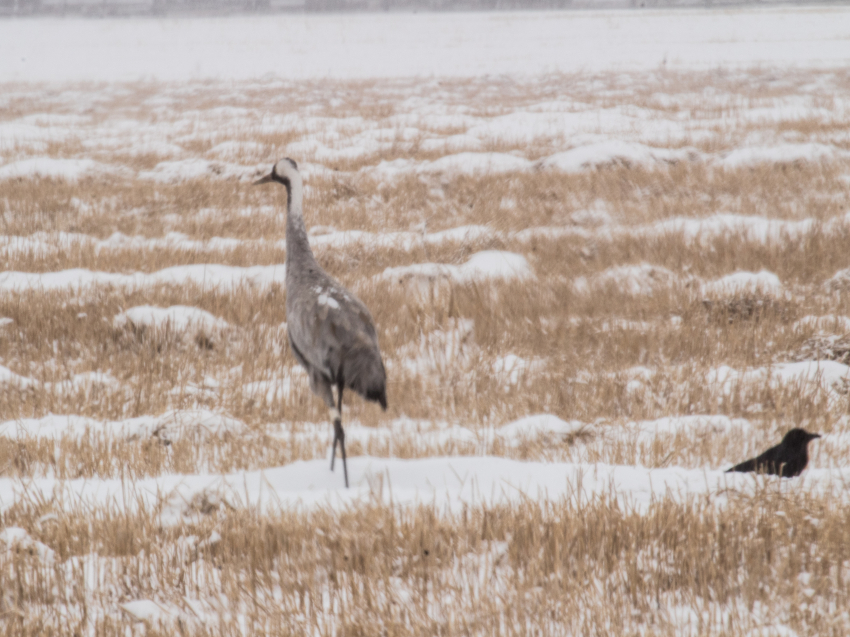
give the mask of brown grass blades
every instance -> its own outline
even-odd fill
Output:
[[[723,635],[780,625],[805,634],[832,634],[847,602],[848,551],[845,540],[846,510],[829,499],[801,500],[771,484],[752,498],[726,494],[730,505],[720,510],[703,500],[680,505],[660,501],[641,515],[607,497],[592,501],[542,505],[533,501],[507,508],[466,508],[452,515],[428,508],[398,509],[375,505],[348,511],[262,516],[250,511],[217,513],[200,525],[168,530],[152,525],[149,510],[130,517],[108,511],[51,513],[50,503],[22,505],[7,513],[4,520],[30,532],[32,545],[5,552],[2,570],[4,622],[9,633],[73,635],[94,624],[99,635],[124,634],[134,606],[126,599],[151,599],[162,610],[148,628],[205,635],[240,633],[280,635],[313,633],[418,635],[431,634],[675,634]],[[49,560],[39,553],[39,542],[54,548]]]
[[[45,275],[78,268],[107,273],[157,273],[176,266],[219,264],[241,268],[285,262],[281,192],[251,188],[243,177],[290,153],[305,168],[307,225],[321,265],[358,293],[375,317],[389,378],[387,414],[353,398],[346,406],[350,457],[498,456],[522,460],[716,471],[766,448],[793,425],[828,435],[811,447],[813,469],[847,467],[848,383],[779,369],[823,359],[845,364],[849,279],[829,279],[850,265],[848,147],[850,74],[753,71],[566,76],[534,80],[319,82],[72,87],[6,86],[0,119],[34,135],[0,147],[0,166],[33,158],[90,159],[112,168],[76,178],[16,178],[0,180],[0,518],[0,630],[8,635],[473,635],[848,635],[846,503],[786,481],[680,499],[660,497],[646,510],[623,503],[613,488],[603,497],[540,502],[530,493],[511,506],[404,507],[388,504],[392,485],[374,475],[362,506],[265,512],[237,506],[207,490],[187,502],[181,524],[165,518],[161,504],[78,502],[59,488],[45,496],[38,479],[132,485],[143,479],[262,470],[327,456],[331,430],[285,342],[285,291],[277,284],[140,283],[10,289],[13,271]],[[431,162],[460,151],[501,153],[533,162],[606,137],[694,154],[675,163],[619,161],[571,173],[531,168],[503,174],[411,171],[393,178],[381,176],[382,162]],[[535,278],[522,281],[383,276],[386,268],[428,263],[462,266],[484,249],[510,251],[527,259]],[[499,118],[551,110],[566,117],[594,116],[575,134],[515,134],[498,133]],[[723,164],[733,150],[783,144],[824,144],[836,151],[823,160]],[[216,327],[120,320],[131,308],[180,306],[209,312]],[[539,412],[570,421],[568,430],[503,436],[502,425]],[[762,270],[778,276],[778,289],[724,289],[715,283],[733,272]],[[168,161],[210,162],[193,178],[163,178],[160,167]],[[690,415],[715,417],[666,429],[656,419]],[[434,234],[466,225],[487,226],[476,235],[441,237]],[[41,427],[65,416],[78,419],[57,434]],[[53,123],[73,115],[70,133]],[[775,225],[744,226],[754,216]],[[495,132],[470,136],[473,125]],[[359,241],[350,230],[376,234]],[[705,223],[697,237],[688,222]]]

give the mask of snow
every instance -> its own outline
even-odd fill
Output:
[[[13,372],[5,366],[0,366],[0,385],[12,385],[23,389],[31,386],[35,384],[34,380],[30,378],[21,376]]]
[[[634,423],[633,430],[639,433],[641,438],[650,442],[660,436],[672,436],[678,434],[696,434],[702,436],[710,435],[739,434],[751,428],[748,421],[741,419],[732,419],[728,417],[719,415],[699,415],[697,416],[686,416],[666,417],[655,420]]]
[[[257,142],[245,141],[226,141],[216,145],[209,150],[208,154],[226,158],[238,157],[242,155],[256,155],[262,152],[263,146]]]
[[[829,235],[850,231],[850,213],[841,214],[825,221],[815,219],[787,220],[723,213],[700,219],[677,217],[644,225],[618,224],[607,212],[586,209],[570,213],[570,222],[576,225],[530,227],[514,232],[499,232],[486,225],[463,225],[435,232],[407,231],[372,232],[359,230],[339,230],[323,227],[311,229],[310,244],[315,251],[349,249],[359,246],[377,248],[391,248],[408,251],[420,246],[430,247],[455,242],[472,246],[497,241],[526,243],[535,240],[557,240],[569,237],[607,241],[627,235],[653,237],[680,234],[685,241],[705,244],[717,238],[732,237],[764,244],[799,239],[814,231]],[[246,249],[285,249],[285,241],[215,237],[207,239],[194,239],[181,232],[169,232],[161,237],[128,236],[117,231],[104,240],[78,233],[61,232],[55,233],[38,232],[27,236],[6,235],[0,238],[0,253],[12,256],[31,254],[44,257],[77,248],[90,248],[97,252],[108,250],[166,250],[190,252],[207,252]],[[845,274],[838,273],[830,285],[839,285]],[[246,209],[244,215],[260,214],[256,209]],[[268,214],[281,214],[273,209]]]
[[[127,439],[144,439],[154,437],[164,440],[190,438],[197,441],[226,434],[243,435],[249,430],[244,423],[226,415],[206,410],[173,410],[157,416],[150,415],[115,421],[103,421],[83,416],[50,414],[41,418],[27,418],[0,422],[0,437],[16,440],[34,438],[55,440],[64,437],[79,439],[89,436],[103,436]]]
[[[18,551],[23,551],[38,556],[39,560],[48,564],[54,562],[54,551],[46,545],[39,541],[34,540],[25,529],[18,527],[6,527],[0,534],[0,547],[4,547],[6,554]]]
[[[756,273],[741,271],[725,276],[715,281],[705,284],[702,289],[702,293],[707,296],[730,296],[748,294],[777,297],[784,293],[784,287],[777,275],[765,270]]]
[[[493,250],[474,253],[466,263],[458,267],[454,278],[461,283],[471,283],[476,281],[526,279],[534,277],[534,273],[524,256],[509,252]]]
[[[148,179],[161,182],[177,182],[195,179],[213,179],[250,181],[258,178],[267,172],[267,167],[248,167],[231,163],[210,161],[197,158],[190,159],[160,162],[152,170],[139,172],[137,177],[141,179]]]
[[[850,267],[839,271],[824,283],[824,288],[829,291],[836,292],[846,291],[850,285]]]
[[[611,164],[619,164],[627,166],[649,165],[656,163],[673,163],[687,159],[696,159],[699,155],[694,149],[680,149],[654,148],[643,144],[614,140],[581,146],[549,156],[539,163],[540,168],[557,170],[565,172],[579,172],[586,169]]]
[[[46,157],[39,157],[16,161],[0,166],[0,180],[16,178],[45,177],[70,181],[78,181],[81,177],[108,174],[117,174],[126,175],[128,170],[123,171],[116,167],[102,164],[90,159],[61,159]]]
[[[525,417],[496,429],[496,434],[511,446],[517,446],[524,440],[534,439],[542,435],[551,434],[563,436],[573,434],[585,428],[586,424],[576,421],[568,422],[549,414],[539,414]]]
[[[746,633],[745,637],[798,637],[798,633],[790,627],[780,624],[773,624],[756,628]]]
[[[725,474],[722,470],[670,468],[650,469],[637,466],[551,462],[528,462],[496,457],[434,457],[407,460],[358,456],[347,459],[351,489],[345,489],[340,471],[329,472],[326,459],[294,462],[283,467],[221,475],[166,475],[130,483],[117,479],[102,480],[37,478],[26,482],[26,496],[18,479],[0,478],[0,510],[6,510],[22,498],[54,497],[67,509],[110,503],[130,509],[143,504],[150,510],[161,504],[163,524],[179,524],[194,514],[188,503],[203,496],[218,498],[234,507],[250,507],[269,512],[323,508],[342,509],[380,497],[383,502],[397,506],[428,504],[440,510],[461,511],[464,505],[487,506],[521,502],[529,498],[540,501],[560,501],[568,497],[583,502],[599,496],[609,496],[641,513],[662,498],[684,503],[702,494],[724,503],[726,491],[751,489],[758,483],[748,474]],[[843,486],[850,475],[847,470],[811,470],[791,488],[845,493]]]
[[[604,71],[771,66],[797,67],[846,66],[850,59],[845,37],[850,11],[846,6],[780,7],[737,7],[733,9],[552,11],[525,12],[318,14],[136,19],[105,18],[95,21],[76,18],[15,19],[0,22],[0,59],[11,61],[0,69],[0,82],[126,82],[135,80],[244,79],[276,76],[287,79],[526,75]]]
[[[373,247],[391,247],[410,252],[417,245],[434,246],[449,242],[468,243],[484,242],[500,235],[485,225],[465,225],[446,230],[429,233],[413,232],[384,232],[376,233],[356,230],[344,231],[333,231],[317,235],[311,235],[310,244],[313,249],[338,249],[361,245]]]
[[[770,219],[762,217],[723,213],[700,219],[675,217],[655,223],[641,231],[651,235],[661,235],[679,233],[687,240],[704,243],[719,237],[734,237],[762,243],[776,242],[798,238],[812,231],[820,225],[823,231],[836,230],[847,221],[846,215],[837,216],[832,223],[822,224],[812,218],[797,220]]]
[[[236,267],[213,264],[199,264],[197,265],[175,266],[152,273],[142,273],[124,274],[77,269],[43,273],[7,272],[0,273],[0,292],[23,292],[29,290],[42,290],[77,289],[100,285],[137,289],[142,287],[160,285],[173,285],[177,286],[196,285],[206,289],[232,289],[243,285],[266,287],[276,284],[281,286],[285,284],[285,265]]]
[[[726,155],[719,163],[726,168],[736,168],[761,163],[782,163],[815,162],[833,158],[839,153],[833,146],[817,143],[807,143],[803,144],[785,144],[773,146],[744,148],[735,149]]]
[[[489,250],[474,254],[465,264],[458,266],[447,264],[425,263],[386,268],[380,278],[419,294],[423,294],[444,282],[463,284],[491,281],[502,281],[533,278],[534,273],[524,256],[504,251]]]
[[[0,363],[0,390],[35,397],[35,417],[0,421],[0,434],[10,448],[35,444],[48,450],[68,444],[119,442],[129,448],[181,452],[176,440],[200,447],[204,459],[221,453],[220,438],[234,445],[278,445],[308,459],[330,449],[331,425],[290,420],[292,400],[310,400],[309,377],[285,358],[272,370],[252,370],[252,361],[230,360],[227,349],[245,336],[260,335],[276,357],[285,347],[285,326],[252,324],[248,332],[196,307],[196,287],[225,292],[244,284],[263,292],[285,284],[283,264],[242,268],[213,264],[167,267],[152,273],[91,268],[48,272],[52,262],[30,265],[33,258],[75,263],[78,254],[111,264],[106,251],[138,252],[142,263],[161,263],[156,252],[206,254],[204,261],[251,258],[285,249],[279,235],[253,237],[246,219],[259,217],[282,228],[283,191],[276,206],[249,204],[256,192],[204,207],[161,211],[158,195],[185,180],[248,180],[268,171],[273,155],[298,154],[309,202],[327,183],[364,180],[380,194],[338,202],[342,214],[318,223],[353,224],[365,213],[371,225],[352,230],[315,226],[310,241],[316,251],[390,250],[369,263],[424,261],[363,276],[363,283],[414,291],[424,308],[413,311],[416,327],[385,361],[396,388],[441,383],[450,391],[458,376],[493,382],[511,402],[442,422],[403,416],[406,400],[393,400],[395,415],[362,416],[356,407],[345,421],[352,489],[345,490],[340,469],[331,474],[326,457],[220,476],[210,463],[145,479],[59,479],[49,463],[35,463],[27,477],[0,477],[0,511],[48,502],[60,514],[141,507],[162,513],[164,524],[197,520],[199,501],[219,502],[255,512],[349,509],[378,502],[459,511],[465,506],[526,502],[528,500],[586,502],[603,496],[641,514],[664,500],[737,506],[767,484],[793,496],[834,493],[840,505],[850,501],[846,412],[850,367],[834,360],[745,367],[720,358],[709,371],[644,351],[644,344],[672,337],[670,344],[699,322],[700,297],[748,294],[805,299],[824,290],[767,272],[735,272],[712,281],[643,261],[632,241],[680,242],[699,264],[718,239],[758,254],[850,231],[845,194],[832,188],[811,207],[738,197],[734,189],[677,208],[678,195],[623,168],[663,169],[676,162],[699,162],[698,171],[743,170],[775,163],[830,162],[823,173],[846,172],[848,108],[842,73],[824,74],[821,88],[774,95],[768,75],[750,98],[708,87],[702,92],[647,95],[643,79],[679,80],[684,69],[715,67],[848,66],[845,29],[850,7],[511,13],[512,14],[236,16],[166,20],[14,20],[18,32],[0,21],[0,81],[104,82],[87,86],[10,85],[0,108],[24,95],[38,110],[76,110],[82,114],[36,113],[0,123],[0,179],[145,179],[150,198],[136,210],[123,209],[120,199],[84,202],[72,197],[57,210],[56,227],[75,232],[34,232],[43,222],[17,223],[28,211],[0,202],[21,236],[0,236],[0,254],[34,271],[0,273],[0,292],[60,290],[58,303],[94,301],[92,294],[66,298],[83,287],[118,287],[116,304],[177,302],[146,286],[184,287],[167,293],[189,306],[111,305],[105,325],[228,332],[214,356],[190,359],[176,382],[157,382],[150,389],[164,394],[159,413],[131,417],[122,409],[138,379],[46,344],[42,363],[19,356],[16,342],[28,333],[15,299],[0,320],[8,357]],[[457,317],[463,308],[441,307],[453,285],[522,282],[525,285],[549,285],[538,263],[537,240],[567,243],[585,277],[567,271],[554,277],[580,293],[618,292],[640,298],[673,288],[683,302],[662,310],[652,298],[625,299],[611,314],[580,318],[541,315],[539,321],[508,318],[508,342],[494,346],[492,325]],[[723,471],[796,423],[755,403],[776,391],[781,402],[820,399],[828,406],[824,437],[801,479],[724,475]],[[570,192],[527,208],[548,226],[523,228],[528,171],[550,171],[542,181],[598,181],[617,175],[592,174],[613,166],[635,190],[619,202]],[[547,337],[570,337],[564,326],[601,342],[627,338],[627,360],[541,357],[525,348],[523,331],[542,329]],[[340,118],[332,114],[345,101],[329,99],[321,78],[405,76],[385,84],[405,100]],[[184,601],[178,607],[155,593],[130,591],[111,609],[115,621],[155,623],[186,620]],[[783,344],[817,332],[850,333],[850,319],[814,297],[809,316],[779,328]],[[563,391],[623,402],[616,412],[643,415],[579,422],[557,398]],[[494,176],[490,210],[452,209],[464,176]],[[25,529],[0,529],[0,556],[54,559]],[[689,409],[689,392],[698,384],[697,403],[754,415],[751,421],[718,414],[654,417]],[[209,88],[186,80],[211,77],[223,100],[176,113],[174,105]],[[134,78],[174,80],[126,107],[121,96]],[[392,224],[393,179],[418,188],[396,229]],[[529,412],[518,409],[533,381],[564,380]],[[570,73],[576,96],[592,91],[602,102],[548,90],[548,73]],[[281,77],[309,77],[314,93],[295,98]],[[86,218],[114,205],[115,226],[93,230]],[[222,536],[180,537],[174,544],[187,551],[214,544]],[[228,80],[262,76],[249,90],[269,96],[271,103],[251,104],[247,87]],[[490,90],[495,98],[482,109],[467,103],[465,91]],[[96,576],[98,556],[74,556],[66,562]],[[83,326],[103,315],[84,306],[66,315]],[[836,273],[827,290],[850,288],[850,269]],[[702,620],[686,605],[669,610],[683,623]],[[462,89],[440,81],[446,75],[475,75]],[[632,105],[604,106],[605,95],[634,97]],[[764,626],[751,634],[792,635],[783,625]],[[121,102],[118,117],[101,111],[98,100]],[[657,201],[657,208],[632,215],[632,202]],[[319,303],[336,308],[338,300],[319,290]],[[251,468],[265,466],[265,457],[245,461]],[[144,216],[153,212],[163,222],[147,225]],[[772,121],[774,130],[756,128],[756,121]]]
[[[807,315],[793,323],[793,331],[809,331],[832,332],[842,334],[846,334],[850,333],[850,317],[845,316],[833,315],[823,316]]]
[[[120,608],[130,616],[134,621],[143,622],[157,622],[174,617],[179,616],[179,613],[175,607],[168,606],[162,603],[144,599],[139,599],[121,604]]]
[[[471,175],[480,174],[497,174],[501,173],[526,171],[532,169],[532,163],[527,159],[510,154],[500,153],[483,153],[466,152],[445,156],[431,162],[423,163],[418,166],[418,171],[424,173],[446,173]]]
[[[743,370],[737,370],[724,365],[711,370],[706,377],[707,384],[714,386],[728,396],[736,387],[763,386],[767,383],[774,387],[783,386],[795,386],[804,391],[825,392],[830,399],[839,399],[845,394],[850,383],[850,367],[839,362],[826,360],[827,361],[808,361],[789,363],[781,363],[768,367],[760,367]]]
[[[503,381],[507,386],[516,385],[522,380],[531,372],[541,369],[546,361],[538,360],[528,360],[513,354],[507,354],[498,358],[493,362],[492,369],[494,377]]]
[[[583,293],[588,292],[593,289],[612,287],[624,294],[635,296],[642,295],[651,295],[657,291],[675,285],[679,280],[679,276],[664,267],[643,263],[642,264],[632,265],[613,266],[595,275],[588,280],[584,277],[577,277],[573,282],[573,286],[576,292]]]
[[[207,252],[235,250],[241,248],[260,248],[285,250],[285,241],[254,240],[225,237],[214,237],[207,239],[193,239],[182,232],[169,232],[161,237],[151,238],[140,236],[129,236],[117,231],[105,239],[97,239],[88,235],[64,232],[54,233],[39,232],[28,236],[0,236],[0,252],[12,256],[30,254],[45,257],[75,248],[90,248],[97,252],[108,250],[126,250],[143,251],[166,250],[193,252]],[[466,225],[430,233],[416,232],[396,232],[338,231],[331,228],[321,234],[315,234],[317,227],[311,228],[310,244],[314,250],[349,248],[358,245],[374,247],[390,247],[408,251],[417,246],[435,246],[451,242],[474,244],[489,241],[502,235],[487,227],[482,225]],[[254,209],[248,209],[245,214],[255,214]]]
[[[166,328],[179,331],[184,331],[190,328],[198,328],[207,332],[219,331],[228,328],[228,323],[206,311],[194,307],[182,306],[173,306],[166,308],[150,306],[136,306],[116,315],[112,323],[117,327],[122,327],[128,324],[135,326],[143,325],[158,328]]]

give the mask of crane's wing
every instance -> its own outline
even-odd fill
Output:
[[[363,303],[352,294],[340,286],[323,286],[314,292],[294,299],[288,310],[287,324],[289,337],[297,358],[307,368],[317,371],[331,384],[343,383],[366,398],[386,404],[385,389],[385,372],[377,342],[377,335],[371,315]]]

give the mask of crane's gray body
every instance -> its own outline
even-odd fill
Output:
[[[302,182],[295,161],[284,159],[275,164],[271,174],[254,183],[280,182],[288,191],[286,237],[287,332],[291,348],[295,357],[308,373],[312,391],[323,399],[332,412],[335,434],[332,459],[335,455],[336,443],[340,441],[347,487],[348,483],[343,430],[341,423],[342,396],[344,388],[350,388],[366,399],[378,402],[386,410],[386,377],[373,320],[367,308],[356,296],[327,274],[318,264],[310,248],[302,210]],[[335,406],[333,386],[338,389],[338,401]]]
[[[335,407],[332,387],[341,385],[355,391],[364,398],[379,401],[385,408],[385,371],[378,346],[377,335],[371,315],[365,305],[355,296],[321,269],[310,250],[302,216],[289,211],[287,223],[286,285],[287,289],[287,331],[292,350],[296,358],[309,374],[312,390],[324,400],[328,407]]]

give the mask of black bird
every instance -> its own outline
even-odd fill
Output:
[[[811,433],[799,428],[794,428],[787,432],[780,443],[755,458],[746,461],[731,468],[726,472],[755,472],[776,475],[783,477],[794,477],[800,475],[807,465],[808,461],[807,445],[811,440],[822,437],[818,434]]]

